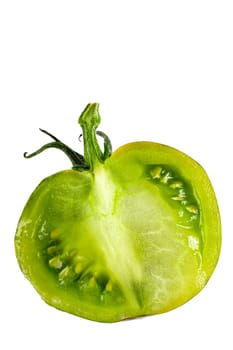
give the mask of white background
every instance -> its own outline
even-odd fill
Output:
[[[163,1],[135,0],[101,1],[2,0],[0,4],[0,140],[1,163],[0,278],[0,316],[1,326],[0,349],[93,349],[133,349],[137,347],[148,349],[233,349],[232,326],[233,298],[232,269],[232,249],[233,245],[232,220],[233,186],[232,146],[233,84],[233,16],[232,1]],[[185,305],[166,314],[112,324],[103,324],[89,321],[61,312],[45,304],[19,270],[14,253],[14,234],[19,216],[29,195],[43,178],[57,171],[70,167],[70,163],[60,151],[51,150],[31,160],[24,160],[23,151],[33,151],[49,139],[38,131],[39,127],[47,129],[81,152],[82,144],[76,139],[81,132],[76,120],[88,102],[99,102],[102,119],[101,129],[111,137],[114,149],[127,142],[138,140],[149,140],[168,144],[185,152],[201,163],[208,173],[214,186],[222,216],[223,242],[219,263],[209,283],[201,293]]]

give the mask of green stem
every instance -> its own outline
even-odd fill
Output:
[[[82,128],[83,132],[84,148],[84,156],[85,162],[90,170],[93,170],[97,163],[103,163],[105,158],[99,146],[96,136],[96,130],[99,124],[100,124],[99,105],[98,103],[89,103],[81,115],[79,119],[79,123]]]
[[[26,151],[24,154],[24,158],[30,158],[35,156],[39,154],[45,150],[51,148],[55,148],[59,149],[65,153],[72,162],[73,169],[82,170],[89,170],[93,171],[95,164],[102,163],[111,156],[112,148],[111,143],[109,138],[106,134],[101,131],[95,131],[100,122],[100,117],[98,109],[100,104],[94,103],[88,105],[87,106],[81,115],[79,119],[79,123],[81,126],[83,131],[84,147],[84,157],[69,147],[52,134],[42,129],[40,131],[51,137],[54,141],[46,144],[34,152],[29,155]],[[104,139],[104,151],[102,152],[97,141],[96,134]]]

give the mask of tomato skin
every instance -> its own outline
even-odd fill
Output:
[[[99,133],[105,140],[105,159],[96,145],[95,132],[90,128],[99,117],[95,106],[91,105],[90,109],[85,110],[80,121],[84,131],[85,159],[70,149],[66,149],[66,153],[72,158],[74,169],[59,172],[43,180],[31,195],[20,217],[15,237],[15,247],[17,259],[21,270],[41,296],[47,303],[59,309],[91,320],[103,322],[114,322],[143,315],[159,314],[173,309],[183,304],[202,290],[215,269],[221,249],[221,223],[218,205],[212,185],[204,169],[195,161],[185,154],[171,147],[151,142],[134,142],[122,146],[111,155],[107,137],[103,132]],[[63,150],[66,146],[46,131],[55,141],[52,146]],[[52,145],[50,144],[32,155],[37,154]],[[77,160],[81,165],[76,166]]]

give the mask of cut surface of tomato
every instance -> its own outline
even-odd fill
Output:
[[[84,157],[78,154],[52,135],[42,130],[54,140],[32,154],[24,156],[29,158],[51,147],[55,147],[64,151],[72,161],[73,169],[59,172],[43,180],[34,191],[26,204],[19,221],[15,237],[16,254],[20,268],[44,300],[49,304],[59,309],[92,320],[106,322],[114,322],[127,318],[162,313],[173,309],[185,303],[203,289],[213,272],[219,258],[221,243],[221,226],[219,210],[215,194],[210,181],[204,169],[195,161],[185,154],[171,147],[152,142],[136,142],[127,144],[112,153],[109,138],[102,132],[96,130],[100,121],[98,104],[89,104],[80,117],[79,122],[83,130],[84,146]],[[104,149],[102,152],[97,142],[96,133],[104,139]]]

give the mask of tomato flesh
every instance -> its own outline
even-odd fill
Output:
[[[52,306],[67,312],[96,321],[113,322],[138,316],[162,313],[175,308],[189,300],[203,288],[213,272],[219,257],[221,242],[221,229],[218,205],[210,180],[201,166],[185,154],[173,148],[152,142],[137,142],[125,145],[112,154],[106,161],[95,166],[94,170],[66,170],[53,175],[43,180],[30,197],[20,218],[15,239],[16,254],[21,269],[45,301]]]

